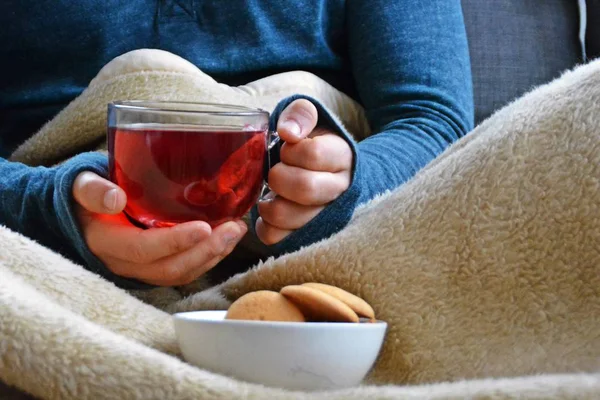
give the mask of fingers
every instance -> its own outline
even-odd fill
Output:
[[[266,201],[260,201],[258,204],[258,210],[260,215],[264,222],[274,227],[285,230],[293,230],[298,229],[305,225],[318,215],[324,208],[324,206],[305,206],[291,201],[279,196],[275,196],[274,198]]]
[[[211,228],[207,223],[198,221],[181,224],[168,228],[160,228],[143,230],[130,224],[124,216],[117,217],[97,215],[92,217],[92,223],[98,226],[87,228],[86,239],[91,250],[95,255],[105,256],[126,261],[135,264],[144,264],[153,262],[159,259],[180,253],[193,247],[207,238],[211,235]]]
[[[216,265],[231,252],[247,231],[246,225],[242,222],[227,222],[214,229],[212,234],[185,251],[145,264],[140,264],[126,260],[122,260],[109,257],[107,263],[113,272],[119,275],[137,279],[147,283],[159,286],[176,286],[190,283],[208,271]]]
[[[317,123],[318,117],[318,113],[316,107],[309,101],[305,99],[299,99],[288,105],[280,115],[277,126],[277,130],[282,140],[288,143],[296,143],[311,134]]]
[[[277,128],[280,138],[284,141],[280,153],[280,162],[269,170],[269,186],[277,195],[270,200],[258,202],[259,217],[255,227],[257,235],[263,243],[270,245],[281,241],[295,230],[300,229],[318,215],[327,204],[335,200],[350,186],[353,157],[351,147],[345,140],[323,128],[317,128],[318,114],[316,107],[309,100],[301,99],[290,103],[279,117]]]
[[[292,233],[292,230],[287,230],[278,228],[264,222],[263,217],[259,217],[256,222],[255,230],[257,235],[262,242],[267,245],[271,245],[279,242]]]
[[[287,199],[306,206],[317,206],[326,204],[334,200],[340,195],[349,187],[350,177],[350,171],[344,171],[337,173],[311,171],[301,168],[292,166],[282,163],[277,163],[269,172],[269,185],[274,192]]]
[[[186,252],[161,260],[154,265],[147,266],[147,275],[144,279],[150,283],[165,286],[176,286],[190,283],[207,272],[216,265],[232,251],[247,231],[246,225],[242,222],[228,222],[217,227],[209,238]]]
[[[75,199],[82,207],[91,212],[105,214],[116,214],[121,212],[125,207],[127,199],[124,191],[113,183],[101,177],[94,173],[86,171],[79,174],[74,182],[72,191]]]
[[[333,134],[325,134],[315,136],[311,138],[307,138],[295,144],[284,143],[281,149],[280,154],[281,161],[285,164],[314,171],[337,172],[351,169],[352,165],[353,155],[350,147],[345,140],[338,136]]]

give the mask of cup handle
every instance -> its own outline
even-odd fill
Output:
[[[270,131],[267,136],[267,151],[270,151],[276,144],[280,142],[280,138],[278,133],[275,131]]]
[[[269,131],[267,135],[266,142],[266,148],[268,167],[267,171],[271,169],[272,165],[271,160],[271,154],[270,152],[274,146],[278,144],[280,140],[279,134],[275,131]],[[265,197],[272,191],[265,179],[263,179],[263,184],[260,196],[258,201],[270,200]]]

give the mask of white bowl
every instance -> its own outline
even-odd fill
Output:
[[[327,323],[309,322],[303,323],[259,321],[225,320],[226,311],[198,311],[174,314],[175,328],[180,348],[186,361],[203,369],[249,382],[294,390],[322,390],[346,388],[360,384],[375,362],[380,351],[387,327],[386,322],[362,323]]]

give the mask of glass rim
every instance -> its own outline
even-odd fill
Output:
[[[115,109],[148,112],[184,113],[191,114],[199,114],[229,116],[256,116],[263,115],[269,118],[269,112],[263,109],[222,103],[200,102],[173,101],[165,100],[117,100],[109,103],[108,106]]]

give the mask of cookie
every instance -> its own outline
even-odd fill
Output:
[[[304,283],[302,286],[310,287],[319,290],[332,296],[343,302],[347,305],[358,315],[372,320],[375,319],[375,314],[373,308],[365,301],[361,298],[340,288],[326,284],[309,282],[311,283]]]
[[[293,322],[305,322],[305,318],[303,314],[297,306],[280,293],[272,291],[263,290],[245,294],[232,303],[227,312],[225,319],[244,320],[274,321]]]
[[[302,312],[307,320],[316,321],[341,322],[359,322],[359,317],[350,307],[340,300],[322,291],[307,286],[297,285],[290,285],[281,289],[280,293],[294,303]]]

